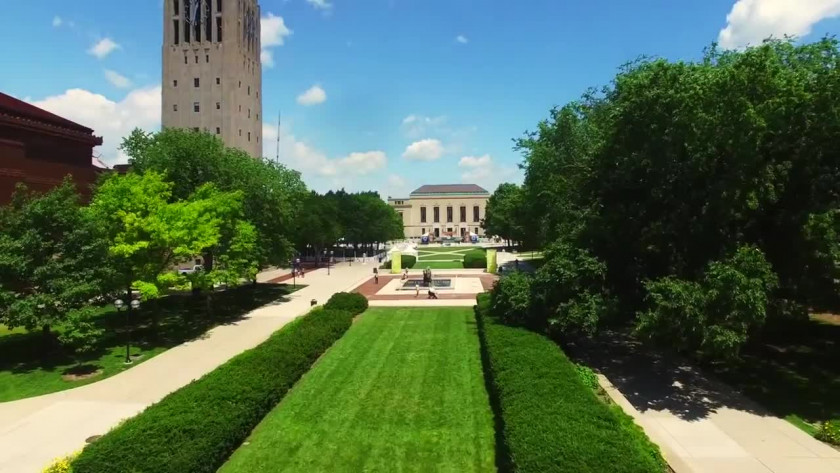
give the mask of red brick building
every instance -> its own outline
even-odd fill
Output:
[[[93,148],[102,144],[102,138],[93,135],[93,130],[0,92],[0,205],[7,203],[17,183],[22,181],[32,190],[46,191],[60,183],[67,174],[72,175],[81,194],[86,198],[90,196],[90,188],[104,168],[94,165]]]

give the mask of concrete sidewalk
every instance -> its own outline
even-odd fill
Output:
[[[840,451],[820,442],[786,421],[776,417],[723,383],[708,377],[688,364],[647,350],[625,335],[607,332],[592,346],[575,348],[571,351],[599,373],[601,385],[615,402],[634,418],[652,440],[660,446],[664,456],[676,473],[840,473]]]
[[[202,376],[241,352],[257,345],[282,326],[310,310],[310,299],[316,299],[321,305],[334,293],[353,289],[370,277],[370,265],[344,265],[334,266],[328,275],[325,269],[308,273],[304,281],[306,287],[290,295],[289,301],[260,307],[235,323],[216,327],[200,338],[175,347],[135,367],[105,380],[70,390],[0,404],[0,473],[38,473],[53,459],[70,453],[84,446],[87,438],[105,433],[123,419],[131,417],[171,392]]]

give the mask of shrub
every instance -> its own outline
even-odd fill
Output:
[[[463,264],[464,268],[486,268],[487,264],[487,259],[485,250],[474,249],[469,251],[464,255],[463,260]]]
[[[806,330],[810,321],[807,308],[803,305],[793,300],[781,298],[770,300],[767,309],[766,321],[762,332],[772,336],[777,335],[788,337],[793,334],[800,334]]]
[[[542,324],[547,325],[553,335],[560,336],[592,335],[596,331],[601,319],[608,315],[613,300],[607,296],[605,285],[606,266],[587,251],[562,240],[550,246],[545,252],[545,262],[536,273],[532,288],[535,301],[533,305],[537,312],[535,316]]]
[[[496,282],[490,296],[491,313],[506,323],[517,325],[529,325],[531,321],[531,278],[522,272],[515,272],[502,278]]]
[[[215,472],[321,354],[333,344],[350,326],[353,315],[348,312],[318,308],[275,333],[264,343],[237,356],[201,378],[174,392],[86,447],[72,465],[74,473],[134,472],[181,473]]]
[[[45,468],[41,473],[72,473],[72,463],[74,459],[78,456],[80,452],[75,452],[67,456],[56,459]]]
[[[363,295],[356,293],[351,293],[341,292],[332,295],[325,305],[325,309],[332,310],[347,311],[354,315],[364,312],[368,307],[368,300]]]
[[[736,356],[752,331],[764,324],[770,291],[776,287],[776,277],[761,251],[753,247],[745,246],[739,248],[731,258],[710,263],[701,282],[686,281],[671,277],[662,278],[645,284],[648,294],[649,309],[638,314],[637,333],[643,338],[653,341],[663,342],[680,350],[690,352],[704,358],[724,358]]]
[[[823,423],[816,434],[817,439],[836,445],[840,445],[840,419],[833,420],[830,420]]]
[[[409,268],[408,269],[412,268],[416,265],[417,259],[414,255],[401,255],[401,269]],[[382,269],[392,269],[392,261],[390,260],[384,263],[379,267]]]
[[[481,294],[476,309],[485,371],[495,410],[501,421],[501,432],[511,471],[526,473],[537,473],[596,471],[600,473],[621,472],[650,472],[665,471],[666,466],[657,449],[635,425],[618,415],[617,411],[599,400],[593,390],[584,383],[576,367],[555,343],[540,334],[520,328],[503,325],[487,315],[490,304],[488,295]]]
[[[575,368],[579,377],[584,385],[588,386],[591,390],[596,390],[600,387],[597,376],[593,370],[587,366],[579,364],[575,364]]]

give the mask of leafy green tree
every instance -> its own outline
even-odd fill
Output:
[[[202,186],[188,199],[171,202],[172,183],[166,182],[161,174],[150,171],[142,174],[113,175],[100,185],[87,211],[91,219],[100,223],[110,243],[109,252],[113,263],[119,275],[120,285],[127,292],[132,288],[137,289],[144,299],[158,298],[165,289],[181,283],[182,279],[172,268],[214,248],[225,254],[228,248],[234,249],[226,265],[209,271],[199,283],[209,285],[225,278],[251,277],[255,272],[255,258],[247,254],[253,250],[254,234],[251,225],[236,218],[241,209],[240,195],[233,193],[221,193],[211,185]]]
[[[303,202],[302,212],[295,222],[295,239],[299,248],[304,249],[311,246],[316,255],[321,255],[323,250],[332,246],[341,238],[342,230],[340,222],[338,207],[335,201],[312,191]]]
[[[111,280],[110,268],[107,263],[107,243],[91,222],[84,218],[75,187],[68,177],[63,184],[42,195],[27,190],[24,185],[19,185],[10,204],[0,210],[0,311],[3,323],[10,327],[24,327],[28,330],[40,329],[48,335],[52,326],[62,323],[69,312],[89,304],[91,299],[108,291]]]
[[[507,241],[509,246],[515,241],[522,241],[525,237],[525,223],[521,219],[522,215],[520,211],[523,207],[522,198],[522,191],[519,186],[509,183],[502,183],[488,200],[482,225],[487,234],[498,236]]]
[[[253,158],[242,150],[224,147],[223,143],[214,135],[173,128],[154,133],[148,133],[136,130],[123,140],[122,149],[129,157],[134,170],[139,173],[150,171],[163,173],[173,184],[170,200],[185,200],[205,184],[214,184],[221,192],[242,192],[242,209],[244,218],[254,226],[256,238],[256,252],[260,267],[287,263],[293,251],[293,229],[303,201],[307,192],[299,173],[274,162]],[[213,255],[207,254],[206,267],[212,269]]]
[[[88,307],[70,312],[63,323],[63,330],[59,333],[58,338],[63,347],[70,350],[73,354],[76,360],[77,365],[81,365],[85,355],[89,354],[96,350],[98,342],[104,334],[104,330],[98,327],[93,320],[95,316],[95,309]]]

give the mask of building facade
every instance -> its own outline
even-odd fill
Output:
[[[473,184],[452,184],[448,185],[424,185],[412,192],[408,198],[388,198],[388,202],[402,216],[406,238],[416,239],[427,233],[436,239],[446,236],[462,238],[474,233],[480,236],[485,235],[480,223],[484,217],[487,203],[490,195],[485,189]]]
[[[262,74],[260,58],[260,7],[257,0],[164,0],[164,12],[162,64],[162,126],[182,128],[213,133],[220,136],[226,146],[240,148],[254,157],[262,157]]]
[[[93,148],[102,144],[102,138],[94,135],[93,130],[0,92],[0,206],[8,203],[17,183],[24,183],[29,189],[41,192],[47,191],[61,183],[66,176],[70,175],[85,200],[90,196],[91,187],[104,169],[94,164],[100,162],[93,156]]]

